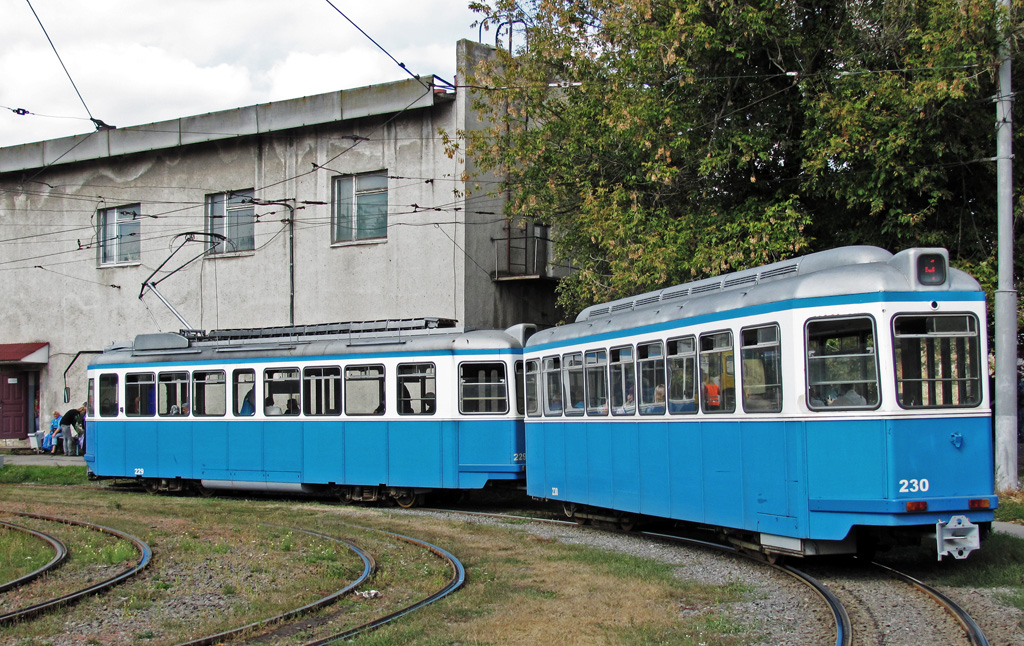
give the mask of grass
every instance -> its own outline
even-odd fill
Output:
[[[995,513],[996,520],[1006,522],[1024,524],[1024,492],[1020,491],[1004,491],[999,493],[999,506]]]
[[[0,468],[0,484],[34,484],[57,485],[84,485],[88,483],[86,467],[82,466],[63,466],[59,467],[47,466],[17,465],[8,464]]]
[[[318,638],[381,615],[433,593],[453,575],[445,563],[425,550],[372,530],[378,528],[426,540],[456,554],[468,570],[466,586],[459,592],[393,625],[360,638],[360,643],[429,645],[556,643],[570,637],[579,643],[733,646],[744,642],[746,618],[729,616],[720,603],[741,598],[748,592],[736,584],[705,585],[679,579],[670,566],[645,559],[540,538],[524,531],[520,524],[480,525],[391,512],[386,509],[234,497],[208,499],[128,493],[91,485],[87,487],[0,487],[0,509],[69,516],[126,531],[147,541],[155,552],[152,567],[104,597],[87,600],[69,610],[10,628],[9,643],[43,644],[61,635],[68,620],[78,625],[128,626],[136,642],[162,646],[207,635],[287,610],[339,589],[357,576],[363,565],[345,545],[285,528],[300,527],[357,542],[377,558],[378,572],[365,589],[378,589],[383,595],[375,599],[349,598],[316,615],[334,622],[330,632],[273,635],[271,642],[286,645]],[[118,542],[78,528],[53,525],[72,546],[73,558],[66,580],[81,583],[81,574],[103,565],[105,552],[118,553]],[[680,619],[679,606],[706,607],[705,613]],[[162,609],[199,604],[192,613],[168,616]],[[102,642],[103,634],[82,634],[81,643]],[[39,585],[47,590],[60,583],[59,573]]]

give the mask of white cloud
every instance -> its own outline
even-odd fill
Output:
[[[403,71],[324,0],[177,0],[170,2],[127,0],[33,0],[33,5],[94,117],[114,125],[126,126],[407,78]],[[93,131],[88,115],[27,4],[22,0],[0,0],[0,42],[5,43],[0,52],[0,147]],[[450,81],[454,75],[456,40],[476,37],[477,30],[469,26],[477,17],[466,8],[467,0],[381,0],[377,2],[331,1],[412,72],[425,75],[435,73]],[[18,116],[10,110],[17,108],[48,116]]]

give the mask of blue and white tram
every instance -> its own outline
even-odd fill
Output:
[[[235,489],[337,494],[344,500],[394,500],[405,507],[417,503],[428,490],[467,490],[504,485],[521,488],[526,473],[522,395],[509,385],[521,381],[523,341],[531,326],[517,326],[506,331],[466,331],[441,318],[220,332],[199,335],[159,334],[138,336],[133,343],[110,347],[89,366],[87,466],[98,477],[138,478],[148,490]]]
[[[569,516],[633,523],[639,516],[654,516],[715,527],[736,542],[772,554],[808,555],[864,551],[896,541],[933,537],[939,554],[962,558],[975,548],[995,509],[992,430],[987,390],[985,300],[977,281],[950,266],[944,249],[910,249],[894,255],[875,247],[847,247],[587,308],[573,324],[538,332],[528,340],[525,352],[527,490],[531,496],[561,502]]]

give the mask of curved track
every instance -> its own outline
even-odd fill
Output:
[[[376,565],[374,557],[353,543],[348,541],[317,532],[300,528],[287,528],[292,530],[334,541],[345,545],[363,561],[364,567],[359,577],[338,591],[314,601],[306,605],[267,619],[254,622],[244,626],[217,634],[178,644],[177,646],[206,646],[219,643],[236,636],[246,631],[265,627],[275,623],[288,620],[331,604],[363,583],[376,571]]]
[[[0,593],[24,585],[44,574],[56,568],[66,560],[69,553],[65,544],[51,535],[18,525],[0,520],[0,525],[13,530],[29,534],[49,544],[53,547],[55,555],[49,562],[38,569],[30,573],[6,583],[0,584]]]
[[[82,527],[112,535],[131,542],[140,553],[140,560],[136,565],[109,578],[77,591],[18,610],[0,616],[0,625],[6,625],[22,619],[33,617],[55,608],[72,604],[86,597],[108,589],[138,573],[148,566],[152,558],[152,551],[146,543],[131,535],[111,528],[75,520],[28,513],[10,512],[18,516]]]

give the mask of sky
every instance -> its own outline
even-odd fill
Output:
[[[409,78],[409,75],[324,0],[0,0],[0,147],[93,132],[90,116],[113,126],[123,127]],[[467,8],[468,0],[330,0],[343,13],[413,73],[454,81],[456,42],[460,39],[478,40],[477,16]],[[60,56],[59,61],[34,14],[34,8]],[[484,31],[483,41],[494,40],[493,32]],[[62,68],[61,59],[75,86]]]

